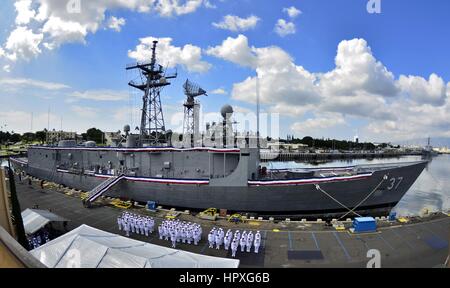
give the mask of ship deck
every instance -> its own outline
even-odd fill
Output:
[[[450,233],[450,217],[443,215],[436,217],[410,224],[385,227],[379,228],[376,233],[355,235],[345,231],[339,232],[331,228],[321,225],[306,227],[300,223],[280,224],[270,224],[264,223],[259,226],[255,224],[244,227],[239,224],[221,223],[221,225],[232,225],[232,229],[247,230],[260,230],[263,237],[261,250],[259,254],[237,252],[237,258],[241,260],[240,267],[246,268],[269,267],[365,267],[369,260],[366,256],[368,249],[378,249],[381,253],[381,267],[440,267],[445,261],[448,254],[448,244]],[[36,182],[29,186],[25,180],[21,182],[16,180],[18,196],[22,210],[38,205],[39,209],[49,209],[53,212],[70,220],[68,229],[73,229],[82,224],[86,224],[96,228],[121,235],[116,223],[117,216],[122,213],[122,209],[106,206],[102,206],[91,209],[84,208],[80,199],[63,194],[52,188],[41,189]],[[231,257],[231,253],[224,250],[209,249],[205,239],[205,235],[215,223],[195,218],[197,223],[201,223],[204,231],[203,239],[198,246],[183,244],[177,245],[177,249],[213,256],[224,257]],[[155,232],[150,238],[132,234],[132,238],[163,246],[170,247],[169,241],[159,240]],[[130,212],[139,213],[145,213],[144,208]],[[273,228],[279,228],[278,232],[274,232]],[[158,224],[161,220],[156,217]],[[180,217],[193,217],[184,215]]]

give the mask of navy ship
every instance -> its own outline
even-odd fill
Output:
[[[255,139],[249,135],[239,138],[230,128],[233,108],[227,104],[221,109],[222,121],[208,128],[208,133],[200,136],[197,117],[199,102],[196,97],[206,95],[206,91],[188,80],[183,85],[186,101],[184,105],[184,125],[181,143],[174,144],[174,133],[166,130],[160,96],[163,89],[176,74],[167,75],[166,70],[156,62],[156,40],[152,48],[152,60],[148,63],[137,63],[127,66],[127,70],[136,70],[140,75],[141,82],[130,81],[129,85],[143,92],[143,104],[139,134],[131,134],[129,125],[124,126],[124,133],[113,147],[100,147],[90,141],[80,144],[73,140],[63,140],[55,145],[29,146],[27,158],[11,158],[14,167],[38,178],[89,192],[84,204],[88,207],[101,196],[115,197],[141,202],[153,201],[162,206],[201,210],[212,207],[233,212],[245,212],[273,216],[294,215],[305,217],[348,217],[356,215],[387,215],[409,189],[427,165],[426,161],[403,163],[308,169],[267,169],[260,161],[260,139],[258,131]]]

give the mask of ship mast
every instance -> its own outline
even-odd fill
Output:
[[[128,85],[144,92],[143,99],[143,105],[141,119],[139,141],[139,146],[157,146],[166,145],[168,141],[165,128],[164,118],[160,96],[160,93],[163,88],[171,84],[167,79],[177,78],[177,74],[166,76],[165,71],[162,66],[156,63],[156,46],[159,41],[153,41],[151,63],[138,63],[126,66],[126,70],[138,70],[143,80],[139,83],[133,81],[129,81]]]

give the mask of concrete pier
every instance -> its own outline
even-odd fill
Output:
[[[237,258],[241,260],[241,267],[366,267],[370,258],[367,254],[370,249],[377,249],[380,253],[381,267],[442,267],[448,255],[448,245],[450,226],[450,217],[443,216],[437,218],[404,225],[399,223],[389,227],[379,228],[376,233],[364,234],[352,234],[345,230],[339,231],[331,227],[320,229],[308,228],[308,224],[297,222],[284,223],[279,225],[280,229],[268,229],[269,226],[252,222],[244,227],[239,224],[232,226],[234,230],[260,230],[262,237],[262,246],[259,254],[237,252]],[[25,180],[17,184],[18,195],[22,209],[31,208],[36,205],[41,209],[47,209],[71,220],[67,228],[74,229],[83,223],[112,233],[121,234],[117,227],[116,219],[124,210],[106,206],[89,209],[84,208],[79,198],[68,196],[53,189],[41,189],[37,184],[29,185]],[[199,219],[195,221],[201,223],[204,231],[202,240],[198,246],[183,244],[179,244],[176,248],[206,255],[225,257],[231,257],[231,253],[224,250],[209,249],[206,240],[206,235],[213,225],[217,227],[217,222],[207,221]],[[155,233],[150,237],[145,237],[133,234],[132,238],[168,247],[172,244],[158,239]],[[147,213],[143,209],[129,211],[135,213]],[[180,214],[181,219],[188,216]],[[157,219],[157,225],[162,220]]]

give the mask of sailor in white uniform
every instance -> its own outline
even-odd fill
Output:
[[[251,248],[253,243],[253,233],[250,231],[247,236],[247,239],[246,250],[248,253],[251,252]]]
[[[247,242],[247,238],[245,234],[243,232],[243,235],[242,235],[240,240],[241,252],[244,252],[245,251],[245,247]]]
[[[144,232],[146,237],[148,237],[149,232],[148,234],[149,228],[149,224],[148,220],[145,220],[143,224],[144,225],[143,229],[144,227]]]
[[[227,233],[225,237],[224,238],[224,249],[227,250],[229,249],[230,243],[231,240],[229,236],[231,236]]]
[[[214,248],[214,244],[215,238],[214,233],[212,230],[208,235],[209,248]]]
[[[259,248],[261,244],[261,236],[258,230],[257,233],[255,235],[254,245],[254,249],[255,253],[258,253],[259,252]]]
[[[232,257],[235,258],[237,249],[238,247],[238,240],[235,239],[231,244]]]
[[[193,239],[193,233],[192,228],[188,228],[187,233],[187,240],[188,244],[192,244],[191,243]]]
[[[119,216],[117,219],[117,222],[119,231],[123,230],[122,229],[122,217]]]
[[[193,237],[193,239],[194,245],[198,245],[198,230],[195,228],[192,233]]]
[[[236,230],[235,235],[234,233],[235,237],[236,238],[239,240],[241,235],[239,231],[240,230]]]
[[[176,238],[175,231],[171,231],[170,235],[172,243],[172,248],[176,248]]]
[[[149,232],[152,233],[153,233],[155,223],[153,218],[150,218],[149,223]]]
[[[163,238],[163,228],[161,224],[160,226],[158,226],[159,239],[162,240]]]
[[[216,249],[219,250],[222,243],[222,240],[224,239],[222,239],[220,231],[217,231],[216,235],[215,236]]]
[[[129,234],[130,228],[130,223],[126,221],[125,223],[124,221],[124,229],[126,237],[128,237],[131,235]]]

